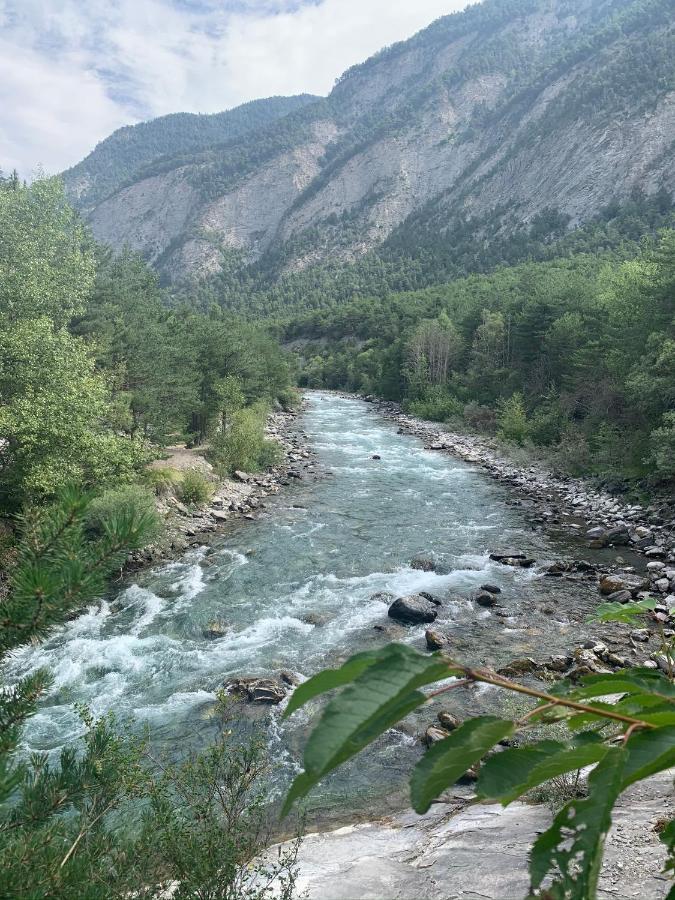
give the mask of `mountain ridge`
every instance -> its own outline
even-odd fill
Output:
[[[225,143],[150,162],[136,180],[83,210],[97,239],[116,247],[128,244],[141,252],[169,282],[197,281],[232,269],[265,268],[272,283],[282,275],[330,263],[348,264],[398,242],[414,257],[437,244],[459,223],[473,222],[480,240],[480,222],[490,220],[497,231],[528,224],[553,209],[568,228],[587,222],[608,204],[628,199],[633,192],[675,194],[675,36],[669,0],[489,0],[438,20],[408,40],[388,47],[341,75],[329,97],[311,101]],[[74,197],[72,177],[65,173],[66,187]]]

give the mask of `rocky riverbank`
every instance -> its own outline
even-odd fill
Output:
[[[619,560],[597,572],[600,592],[609,599],[624,601],[644,596],[651,591],[669,608],[675,606],[675,498],[648,505],[624,503],[617,498],[593,488],[583,479],[554,474],[541,465],[531,461],[525,466],[514,464],[489,438],[452,432],[404,413],[398,404],[368,397],[380,416],[396,423],[400,433],[412,434],[423,440],[427,449],[451,454],[481,469],[490,477],[507,486],[512,494],[510,504],[526,506],[531,512],[529,518],[532,525],[567,532],[591,549],[616,548],[620,555],[623,547],[644,559],[644,575],[635,575],[636,566],[624,566]]]
[[[173,495],[157,499],[158,510],[165,522],[165,533],[162,540],[135,553],[129,559],[129,568],[135,568],[177,557],[192,546],[202,544],[211,535],[237,520],[252,520],[265,505],[265,498],[276,493],[284,486],[313,473],[315,468],[314,453],[308,445],[304,431],[300,426],[302,406],[295,410],[271,412],[266,423],[266,437],[276,442],[281,449],[282,458],[279,464],[262,473],[235,472],[234,478],[218,479],[211,464],[199,452],[180,449],[169,457],[169,461],[160,461],[157,465],[171,465],[180,469],[198,469],[213,483],[213,496],[207,505],[199,506],[186,505]]]

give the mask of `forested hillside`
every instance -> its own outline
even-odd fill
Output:
[[[255,131],[317,99],[309,94],[289,97],[274,97],[253,101],[217,114],[203,114],[175,113],[135,125],[122,127],[100,143],[85,159],[64,174],[71,198],[82,208],[94,206],[116,191],[143,176],[144,171],[157,160],[182,154],[195,154]]]
[[[546,262],[530,262],[412,292],[354,300],[298,318],[287,327],[287,337],[304,360],[302,384],[350,389],[403,401],[408,409],[426,418],[495,433],[512,442],[546,448],[557,465],[576,474],[596,473],[616,483],[626,476],[670,480],[675,474],[675,230],[665,229],[627,254],[627,248],[563,255]]]
[[[201,281],[204,301],[274,313],[292,291],[329,294],[337,269],[339,296],[414,288],[505,261],[526,258],[528,242],[547,243],[638,195],[672,198],[675,187],[673,152],[675,136],[675,40],[670,0],[488,0],[442,18],[411,39],[392,46],[343,74],[328,98],[313,101],[256,130],[207,149],[182,151],[156,160],[102,202],[81,201],[97,238],[117,248],[129,243],[176,286]],[[72,171],[65,176],[72,196],[79,192]],[[115,156],[119,142],[108,145]]]

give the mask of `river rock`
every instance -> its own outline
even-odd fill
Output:
[[[551,656],[547,668],[555,672],[565,672],[571,665],[573,661],[573,657],[571,655],[560,654]]]
[[[449,736],[449,732],[442,728],[435,725],[430,725],[426,730],[423,736],[422,741],[427,747],[431,747],[433,744],[437,743],[445,738]]]
[[[425,632],[425,637],[427,648],[433,651],[444,649],[448,643],[447,637],[440,632],[434,629],[427,629]]]
[[[606,596],[609,602],[613,602],[626,603],[632,601],[632,595],[630,591],[625,589],[616,591]]]
[[[376,460],[381,460],[381,456],[378,454],[373,454],[371,457],[371,459]]]
[[[227,682],[226,687],[227,691],[241,696],[251,702],[273,704],[278,704],[286,697],[287,689],[274,679],[250,677],[240,677]]]
[[[599,548],[611,546],[626,546],[630,544],[630,533],[626,525],[621,525],[610,528],[596,527],[586,532],[591,547]]]
[[[436,565],[433,559],[429,556],[418,554],[411,560],[410,565],[412,569],[428,572],[432,572],[436,570]]]
[[[515,567],[530,568],[535,564],[536,560],[529,558],[519,556],[517,557],[507,557],[499,559],[499,562],[504,565]]]
[[[627,590],[634,596],[641,590],[647,590],[649,587],[649,581],[641,576],[629,573],[617,573],[615,574],[606,574],[601,576],[599,584],[600,593],[607,596],[618,591]]]
[[[498,586],[491,584],[484,584],[480,586],[480,590],[488,592],[494,594],[500,594],[502,589]]]
[[[460,726],[462,722],[458,717],[446,710],[442,710],[437,713],[437,718],[442,728],[449,732]]]
[[[215,620],[208,623],[206,627],[203,630],[203,635],[206,639],[213,640],[217,639],[223,636],[227,633],[229,626],[220,620]]]
[[[475,597],[475,601],[479,606],[484,607],[492,607],[497,605],[498,601],[496,595],[486,591],[480,591]]]
[[[498,674],[510,677],[513,676],[518,676],[536,671],[540,668],[539,664],[533,659],[526,657],[512,659],[507,665],[497,670]]]
[[[430,623],[436,620],[438,613],[435,604],[418,594],[399,598],[392,603],[388,611],[389,617],[408,624]]]
[[[381,602],[389,604],[394,600],[394,596],[392,593],[385,591],[374,593],[369,599],[370,602]]]
[[[502,562],[505,560],[510,560],[525,559],[527,555],[519,551],[511,550],[503,550],[490,553],[489,558],[495,561]]]

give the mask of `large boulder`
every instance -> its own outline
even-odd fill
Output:
[[[431,623],[437,618],[438,612],[435,604],[418,594],[399,598],[394,601],[389,608],[388,615],[395,620],[409,624]]]

